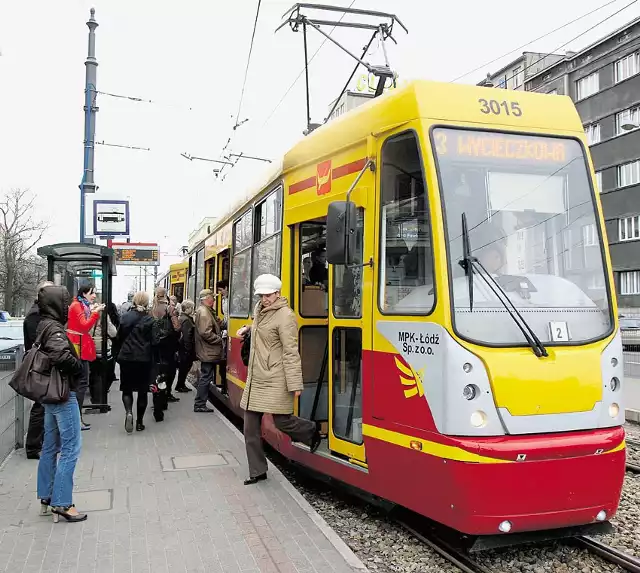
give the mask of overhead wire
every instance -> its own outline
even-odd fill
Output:
[[[534,66],[549,56],[552,55],[569,44],[593,30],[638,2],[640,0],[633,0],[615,12],[604,18],[586,30],[545,54],[540,58],[536,60],[516,73],[504,79],[505,85],[506,85],[508,81],[516,77],[520,74]]]
[[[279,108],[305,72],[305,68],[303,68],[276,105],[262,125],[264,128]],[[320,45],[313,54],[307,63],[307,67],[311,65],[312,62],[329,39],[325,37]],[[336,24],[328,34],[330,37],[338,26]],[[339,18],[338,23],[342,22],[347,13],[343,13],[341,17]],[[348,7],[348,9],[353,7],[356,1],[357,0],[353,0]]]
[[[597,12],[610,5],[620,1],[621,0],[610,0],[609,2],[598,7],[548,32],[513,49],[489,61],[484,63],[473,69],[449,81],[449,83],[453,83],[486,67],[493,64],[501,59],[518,51],[563,29]]]
[[[254,23],[250,44],[247,60],[242,88],[235,122],[234,130],[239,126],[241,109],[245,92],[246,85],[248,74],[255,38],[257,26],[261,5],[262,0],[258,0]]]

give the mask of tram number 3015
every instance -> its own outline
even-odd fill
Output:
[[[490,100],[482,98],[477,101],[480,105],[480,111],[484,114],[489,114],[500,115],[504,113],[506,115],[512,115],[516,117],[522,116],[522,110],[518,102],[514,102]]]

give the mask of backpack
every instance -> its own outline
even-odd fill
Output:
[[[173,325],[167,308],[167,312],[162,317],[153,319],[151,338],[151,342],[153,346],[160,346],[169,342],[174,333]]]

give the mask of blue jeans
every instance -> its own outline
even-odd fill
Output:
[[[73,477],[76,465],[81,449],[81,428],[79,408],[75,392],[70,392],[69,399],[65,402],[57,404],[44,404],[45,413],[44,428],[44,440],[38,467],[37,486],[37,494],[39,499],[51,499],[51,506],[64,507],[72,506]],[[60,452],[60,459],[56,457]]]

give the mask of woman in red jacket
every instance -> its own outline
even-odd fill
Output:
[[[100,318],[100,314],[105,305],[94,305],[96,294],[95,287],[89,283],[80,286],[76,297],[69,307],[67,328],[69,338],[79,351],[83,372],[79,382],[79,386],[76,394],[81,416],[81,430],[88,430],[91,426],[85,423],[82,416],[82,411],[85,393],[89,385],[89,363],[96,359],[96,349],[94,341],[89,332]]]

